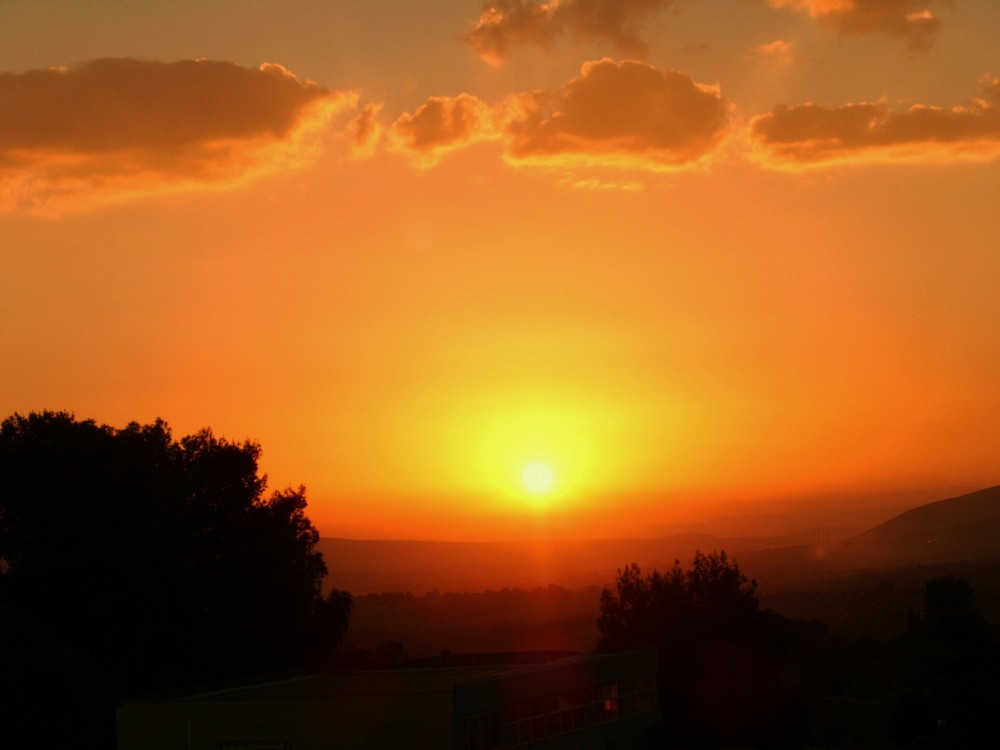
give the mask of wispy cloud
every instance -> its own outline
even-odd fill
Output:
[[[368,103],[351,120],[348,126],[347,131],[351,137],[353,153],[357,156],[364,157],[372,155],[381,138],[384,128],[378,120],[378,116],[384,106],[380,103]]]
[[[794,57],[794,43],[779,39],[771,42],[757,46],[754,50],[755,54],[762,58],[783,63],[791,62]]]
[[[522,44],[532,44],[547,47],[558,38],[569,35],[582,40],[598,39],[608,41],[619,51],[634,56],[645,56],[647,46],[640,33],[649,17],[673,5],[678,0],[495,0],[485,3],[480,18],[467,38],[478,56],[494,65],[502,63],[512,47]]]
[[[197,60],[163,63],[122,58],[97,60],[76,67],[31,71],[19,74],[0,72],[0,206],[7,208],[99,203],[169,189],[234,185],[274,171],[302,164],[310,154],[310,137],[325,129],[336,114],[356,107],[358,96],[355,92],[335,92],[298,78],[279,65],[266,64],[252,70],[228,62]]]
[[[1000,157],[1000,78],[985,78],[981,95],[965,106],[947,108],[918,104],[904,110],[895,110],[885,103],[853,103],[838,107],[825,107],[813,104],[777,107],[771,112],[754,118],[750,124],[750,132],[757,149],[757,158],[767,166],[784,169],[794,169],[828,164],[909,161],[984,161]]]
[[[928,0],[769,0],[771,7],[793,9],[807,12],[810,17],[845,34],[881,34],[904,41],[912,51],[925,52],[934,46],[942,22],[926,7]]]
[[[583,64],[580,74],[558,89],[516,93],[493,107],[467,93],[451,98],[433,98],[411,115],[406,113],[388,131],[394,150],[410,154],[427,166],[445,152],[484,140],[503,140],[506,161],[517,165],[554,167],[608,166],[659,171],[693,166],[712,155],[729,129],[729,106],[716,87],[699,84],[683,73],[659,69],[642,62],[604,59]]]

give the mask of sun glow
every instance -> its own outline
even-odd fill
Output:
[[[482,490],[493,498],[491,506],[500,512],[536,511],[541,507],[553,509],[557,506],[579,508],[600,484],[608,465],[604,455],[598,460],[595,444],[612,441],[602,417],[586,406],[602,400],[593,394],[559,393],[546,392],[539,387],[537,396],[527,399],[515,392],[489,392],[490,402],[480,403],[476,398],[463,407],[462,414],[477,414],[477,436],[465,440],[473,452],[469,464],[471,476]],[[496,408],[495,403],[504,403],[504,409]]]
[[[524,466],[521,476],[521,481],[524,488],[532,495],[539,497],[549,494],[556,485],[556,474],[549,465],[539,461],[533,461]]]

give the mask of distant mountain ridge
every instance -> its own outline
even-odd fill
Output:
[[[322,538],[319,543],[329,570],[325,586],[346,589],[357,595],[387,592],[466,592],[559,585],[569,588],[612,584],[617,569],[634,561],[645,570],[669,568],[676,558],[686,567],[696,552],[726,551],[744,573],[772,589],[800,588],[816,582],[861,572],[961,561],[1000,560],[1000,486],[914,507],[862,533],[841,529],[822,529],[790,536],[731,537],[702,534],[680,534],[652,539],[607,539],[516,542],[451,542]]]
[[[925,564],[949,561],[991,559],[1000,557],[1000,485],[956,497],[925,504],[903,513],[856,537],[844,541],[840,546],[842,554],[853,554],[865,558],[876,557],[892,564]]]
[[[605,539],[505,542],[442,542],[434,541],[321,539],[319,545],[328,566],[327,585],[348,590],[358,595],[396,591],[420,594],[432,590],[461,592],[508,588],[529,589],[552,584],[570,587],[612,584],[617,569],[634,562],[644,569],[668,569],[676,559],[686,566],[690,564],[696,550],[707,552],[721,550],[736,556],[774,548],[801,548],[815,541],[842,538],[846,533],[843,529],[811,532],[797,535],[766,537],[722,537],[705,534],[681,534],[651,539]]]

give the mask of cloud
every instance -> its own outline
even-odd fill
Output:
[[[232,185],[304,162],[310,155],[310,138],[327,128],[335,114],[357,107],[356,92],[334,92],[297,77],[279,65],[267,64],[251,70],[228,62],[197,60],[163,63],[124,58],[98,60],[75,67],[31,71],[19,74],[0,72],[0,207],[50,207],[54,203],[100,203],[163,190]]]
[[[716,88],[696,83],[683,73],[659,69],[642,62],[604,59],[583,64],[580,75],[559,88],[515,94],[492,107],[471,94],[432,98],[412,114],[403,114],[389,129],[390,150],[410,155],[421,167],[431,166],[445,153],[483,141],[502,141],[507,162],[518,165],[554,167],[608,166],[661,171],[694,165],[712,154],[729,130],[729,107]]]
[[[807,12],[810,17],[845,34],[882,34],[905,42],[912,51],[927,52],[934,44],[942,23],[925,7],[927,0],[769,0],[772,7],[793,9]]]
[[[432,166],[444,153],[465,147],[479,141],[496,139],[499,135],[493,109],[475,96],[464,93],[454,97],[432,97],[412,114],[404,113],[389,129],[389,149],[399,153],[408,153],[424,166]]]
[[[645,56],[646,44],[639,34],[648,18],[674,4],[677,0],[547,0],[497,0],[484,3],[481,17],[467,38],[478,56],[491,64],[498,65],[505,60],[511,47],[520,44],[550,45],[556,38],[569,34],[581,40],[609,40],[617,50],[636,56]]]
[[[383,107],[382,103],[369,103],[350,121],[347,131],[351,138],[353,153],[359,157],[367,157],[372,155],[381,138],[383,128],[377,118]]]
[[[949,109],[919,104],[904,110],[894,110],[885,103],[855,103],[833,108],[807,104],[791,107],[781,106],[750,121],[750,132],[757,149],[757,158],[767,166],[785,169],[840,163],[911,161],[987,161],[1000,156],[1000,78],[985,78],[981,95],[967,105]]]
[[[564,180],[563,184],[573,189],[595,191],[637,192],[642,190],[644,186],[641,182],[622,180],[602,180],[598,178],[592,177],[588,178],[575,180],[571,179]]]
[[[794,43],[779,39],[768,43],[760,45],[754,49],[755,54],[763,58],[773,60],[779,62],[790,62],[794,56]]]
[[[526,93],[513,97],[507,106],[510,113],[506,128],[509,159],[515,162],[549,164],[595,164],[653,169],[669,169],[693,164],[713,153],[729,128],[729,108],[717,88],[699,84],[683,73],[659,69],[641,62],[603,60],[584,63],[580,74],[558,90]]]

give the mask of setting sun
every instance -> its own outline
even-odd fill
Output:
[[[550,466],[544,463],[536,461],[530,463],[525,466],[522,472],[521,479],[523,487],[531,494],[537,496],[542,496],[547,494],[555,487],[556,481],[556,477],[554,472]]]
[[[995,485],[1000,431],[1000,307],[995,255],[1000,216],[992,204],[1000,178],[1000,3],[666,0],[542,0],[463,2],[131,3],[97,3],[3,3],[0,39],[0,416],[53,408],[114,426],[163,418],[181,436],[202,430],[259,443],[270,488],[307,486],[310,516],[323,536],[391,539],[502,540],[553,534],[637,535],[726,513],[851,501],[875,512],[892,498]]]
[[[1000,534],[989,533],[1000,510],[1000,210],[1000,0],[331,0],[0,2],[0,661],[10,684],[44,685],[0,700],[4,745],[144,750],[184,733],[190,747],[603,746],[824,747],[850,736],[886,743],[991,746],[1000,725],[981,706],[1000,695],[1000,671],[981,611],[1000,619]],[[938,606],[955,598],[982,654],[958,643],[969,690],[941,690]]]

